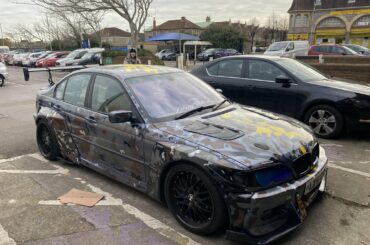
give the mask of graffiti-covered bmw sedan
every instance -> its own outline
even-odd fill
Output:
[[[37,127],[37,142],[42,155],[50,160],[61,159],[88,167],[136,189],[166,204],[179,223],[192,232],[204,235],[226,230],[227,238],[252,243],[265,244],[277,239],[298,227],[307,215],[306,208],[325,187],[327,157],[309,128],[296,120],[257,109],[231,103],[215,90],[191,74],[171,68],[139,65],[120,65],[85,69],[73,72],[55,85],[40,91],[37,97],[37,112],[35,116]]]

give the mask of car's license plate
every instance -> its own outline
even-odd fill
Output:
[[[307,195],[309,193],[320,184],[321,184],[322,181],[325,175],[326,171],[325,169],[323,172],[318,175],[317,176],[306,183],[304,195]]]

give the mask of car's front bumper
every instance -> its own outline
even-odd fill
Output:
[[[5,79],[6,80],[10,79],[9,78],[9,73],[7,72],[0,72],[0,73]]]
[[[327,158],[323,149],[321,148],[320,153],[320,157],[316,167],[313,172],[297,180],[259,192],[249,194],[229,195],[229,200],[233,200],[230,206],[231,224],[230,229],[226,232],[226,239],[235,240],[250,244],[267,244],[278,239],[297,228],[303,221],[306,215],[306,207],[310,205],[319,191],[325,191],[327,168]]]

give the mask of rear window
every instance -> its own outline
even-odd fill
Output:
[[[68,82],[65,90],[64,101],[71,104],[81,107],[84,107],[85,103],[86,94],[91,76],[90,74],[76,74],[78,75],[71,76],[68,80]]]

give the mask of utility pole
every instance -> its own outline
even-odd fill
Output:
[[[3,32],[2,24],[0,23],[1,32],[2,40],[2,46],[5,46],[5,42]]]

